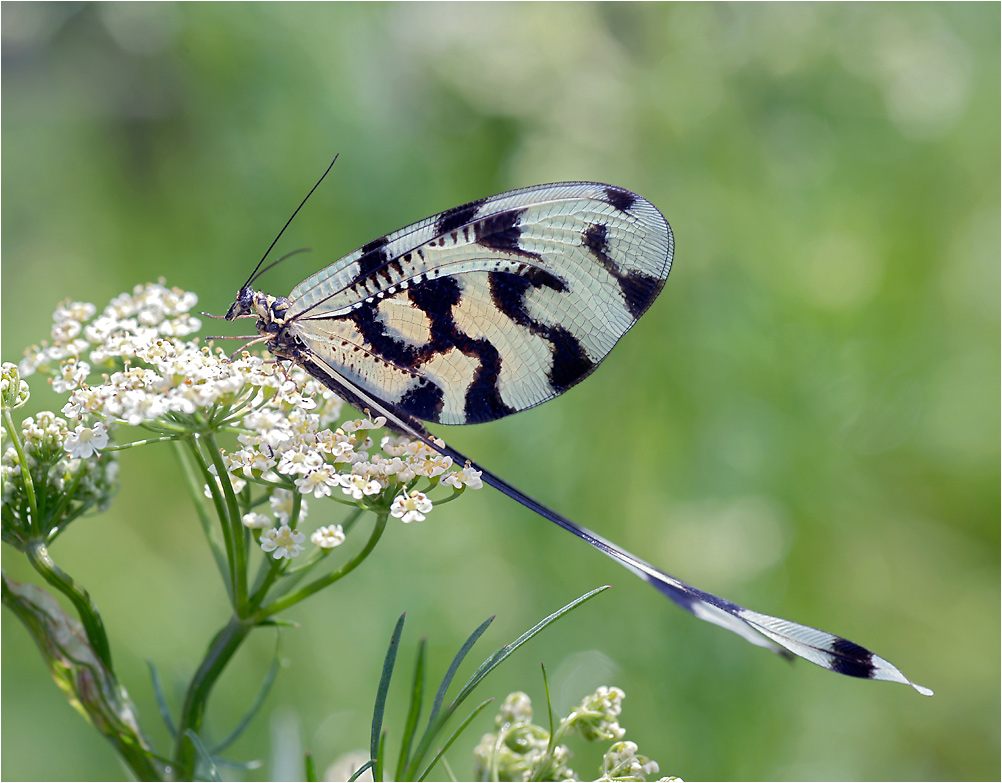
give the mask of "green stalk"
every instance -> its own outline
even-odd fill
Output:
[[[238,619],[235,615],[215,637],[204,660],[189,685],[180,717],[175,745],[173,774],[175,779],[193,780],[198,753],[196,747],[185,735],[189,730],[197,735],[202,727],[207,702],[211,691],[227,664],[254,627],[256,622]]]
[[[44,590],[29,584],[20,584],[4,577],[2,581],[3,604],[19,617],[38,646],[50,674],[73,708],[111,743],[137,780],[147,781],[164,780],[164,770],[141,733],[135,710],[123,686],[97,656],[79,622],[63,611],[57,600]]]
[[[203,436],[207,440],[209,454],[215,467],[225,495],[228,512],[226,519],[222,520],[224,525],[228,525],[232,542],[231,552],[233,575],[233,593],[235,597],[237,615],[244,616],[247,611],[247,551],[244,545],[244,530],[236,498],[220,450],[213,434],[209,433]]]
[[[95,653],[109,671],[113,671],[110,646],[101,616],[86,590],[80,586],[67,574],[58,567],[52,559],[44,542],[34,540],[27,543],[24,552],[30,563],[47,582],[67,597],[76,608],[90,644]]]

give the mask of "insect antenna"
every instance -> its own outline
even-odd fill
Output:
[[[312,252],[312,248],[299,248],[288,253],[268,265],[262,269],[254,276],[255,278],[259,277],[280,263],[299,253]],[[248,284],[253,281],[249,281]]]
[[[256,278],[261,274],[271,268],[274,264],[270,265],[261,271],[261,266],[284,232],[298,213],[332,168],[337,159],[338,155],[335,155],[334,159],[314,186],[293,213],[275,238],[243,287],[244,288],[251,285]]]

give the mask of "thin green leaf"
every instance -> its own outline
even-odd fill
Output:
[[[542,780],[539,776],[547,772],[549,768],[549,763],[553,758],[554,751],[559,742],[559,738],[555,736],[553,725],[553,713],[549,689],[544,665],[541,665],[544,683],[544,691],[546,700],[549,723],[549,736],[547,744],[547,749],[541,761],[537,765],[534,773],[530,780],[535,781]]]
[[[549,725],[549,735],[551,739],[551,745],[554,733],[553,722],[553,713],[550,692],[548,686],[548,680],[545,668],[545,664],[541,664],[542,674],[544,682],[544,690],[546,701]]]
[[[429,719],[429,724],[406,771],[409,777],[428,751],[435,736],[447,720],[488,674],[517,649],[549,625],[609,587],[603,586],[587,593],[571,602],[547,617],[535,626],[524,633],[513,642],[503,646],[493,653],[474,673],[450,705],[442,713]],[[483,625],[475,634],[482,633]],[[442,684],[447,688],[447,683]]]
[[[315,765],[311,751],[306,751],[304,760],[305,776],[305,780],[309,783],[316,783],[317,778]]]
[[[172,738],[175,738],[177,731],[171,716],[162,687],[162,683],[155,665],[151,660],[147,660],[147,664],[149,670],[154,691],[161,717],[169,731]]]
[[[206,778],[217,783],[221,783],[221,778],[219,775],[215,762],[204,746],[199,737],[193,730],[189,729],[185,731],[185,736],[192,744],[195,749],[197,754],[201,759],[206,768]]]
[[[370,739],[370,758],[379,759],[378,755],[383,718],[388,691],[406,613],[399,617],[392,635],[385,658],[374,707],[373,718]]]
[[[606,585],[595,589],[581,596],[547,617],[535,626],[524,633],[513,642],[500,648],[477,669],[457,696],[454,705],[458,706],[486,676],[517,649],[555,621],[610,587]]]
[[[348,779],[348,783],[352,783],[358,779],[364,772],[374,766],[374,760],[370,759],[351,775]]]
[[[430,727],[435,720],[440,710],[446,693],[459,667],[472,647],[494,620],[495,615],[486,620],[470,635],[453,660],[442,682],[436,695],[428,722]]]
[[[276,634],[276,647],[272,662],[254,701],[244,716],[227,738],[213,748],[213,755],[218,755],[237,739],[242,733],[261,707],[275,680],[280,667],[279,652],[279,638]]]
[[[427,642],[426,638],[422,638],[420,642],[411,694],[411,701],[402,739],[395,779],[401,781],[410,752],[423,701],[424,672]]]
[[[481,711],[494,701],[493,697],[481,703],[455,731],[450,736],[447,741],[424,770],[417,778],[418,781],[423,781],[438,762],[444,755],[450,746],[475,718]]]

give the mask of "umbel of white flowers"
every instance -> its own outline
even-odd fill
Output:
[[[27,395],[24,378],[37,372],[50,376],[53,389],[70,397],[58,416],[46,411],[24,422],[25,459],[47,458],[52,490],[62,490],[71,482],[78,492],[90,493],[79,506],[106,505],[112,494],[115,476],[115,430],[121,425],[135,426],[166,440],[204,427],[209,419],[214,430],[237,429],[239,447],[222,458],[236,493],[249,481],[271,487],[270,516],[256,512],[244,515],[243,523],[259,532],[259,545],[276,559],[293,558],[303,552],[306,535],[291,527],[294,493],[299,494],[296,524],[304,521],[307,497],[334,496],[341,501],[367,509],[392,490],[390,514],[406,523],[423,520],[434,506],[427,491],[440,485],[457,493],[482,487],[479,473],[406,438],[381,437],[379,454],[370,435],[386,423],[382,418],[349,420],[331,428],[340,418],[342,402],[327,389],[298,369],[244,352],[234,360],[186,338],[202,326],[189,312],[197,302],[196,295],[160,283],[141,286],[112,300],[101,313],[90,303],[66,302],[55,311],[50,341],[29,348],[19,366],[3,365],[4,395]],[[27,512],[21,482],[6,480],[21,471],[21,456],[8,447],[3,454],[4,502]],[[309,541],[325,551],[345,541],[340,525],[316,529]],[[54,535],[70,521],[63,517],[43,532]],[[5,529],[15,543],[25,531]],[[85,464],[88,481],[74,479]],[[427,481],[423,491],[413,488],[419,478]]]

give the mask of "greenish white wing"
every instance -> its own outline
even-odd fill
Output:
[[[549,400],[584,378],[596,367],[660,292],[670,269],[674,241],[666,220],[649,202],[625,189],[594,183],[569,183],[522,189],[458,207],[377,240],[304,281],[290,294],[288,318],[308,348],[375,396],[417,418],[450,425],[493,420]]]

